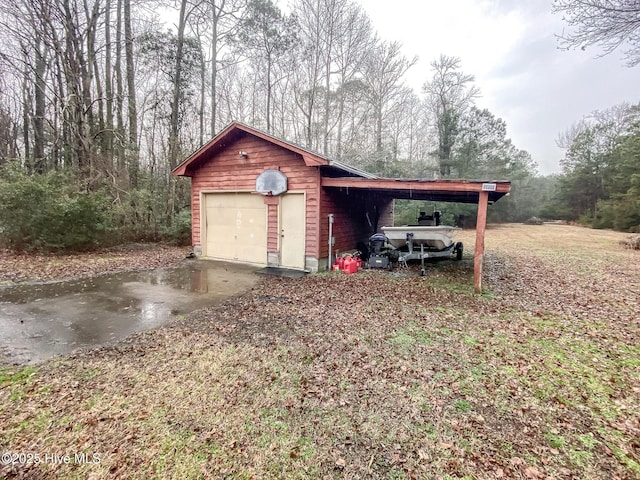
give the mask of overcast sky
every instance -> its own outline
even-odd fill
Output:
[[[401,0],[360,0],[382,39],[402,41],[406,57],[419,56],[418,63],[407,73],[407,84],[419,92],[424,82],[432,76],[429,63],[441,54],[460,57],[464,73],[474,75],[482,96],[476,101],[478,107],[488,109],[507,123],[508,134],[516,146],[531,153],[542,175],[561,172],[559,161],[563,155],[555,142],[559,133],[593,111],[606,109],[623,102],[636,103],[640,100],[640,67],[626,68],[620,51],[598,59],[599,50],[594,48],[583,51],[563,51],[558,49],[555,35],[561,33],[565,26],[559,16],[550,14],[551,0],[457,0],[453,1]]]

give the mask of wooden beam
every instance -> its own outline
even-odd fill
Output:
[[[353,177],[342,177],[336,178],[326,177],[322,177],[322,187],[366,188],[371,189],[397,190],[434,191],[451,192],[481,192],[488,193],[482,189],[484,182],[480,181],[454,180],[437,180],[429,181],[393,179],[373,179]],[[510,182],[495,182],[495,192],[506,193],[510,192]]]
[[[484,258],[484,240],[487,214],[488,200],[488,191],[481,191],[479,197],[476,228],[476,237],[474,257],[474,287],[475,293],[480,294],[482,293],[482,274]]]

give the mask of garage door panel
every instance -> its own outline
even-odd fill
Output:
[[[266,210],[262,197],[247,193],[212,193],[205,195],[206,229],[206,248],[204,254],[210,257],[243,261],[254,263],[266,263],[266,239],[267,235]]]

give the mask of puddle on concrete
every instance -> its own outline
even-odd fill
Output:
[[[80,280],[33,285],[23,285],[0,288],[0,347],[9,361],[19,363],[37,363],[57,355],[66,354],[78,348],[94,346],[122,339],[135,332],[146,330],[162,325],[172,318],[214,304],[248,289],[258,280],[254,267],[219,262],[195,261],[180,267],[157,269],[152,271],[115,274]]]

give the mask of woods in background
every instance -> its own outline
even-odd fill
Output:
[[[119,0],[64,1],[8,0],[0,6],[2,45],[0,60],[0,164],[6,165],[0,178],[0,196],[19,200],[31,181],[48,191],[50,204],[68,205],[74,202],[100,213],[96,238],[122,241],[131,239],[188,238],[189,181],[171,177],[170,170],[234,119],[328,156],[381,175],[397,177],[509,179],[514,192],[493,209],[494,220],[520,221],[538,213],[550,190],[549,183],[537,177],[531,156],[511,143],[504,121],[474,105],[479,92],[472,75],[464,72],[459,59],[443,55],[432,61],[432,75],[419,93],[404,85],[405,74],[418,60],[403,56],[400,43],[379,39],[362,7],[353,1],[323,0],[295,0],[287,13],[270,0],[184,0],[158,7],[158,2]],[[611,172],[593,204],[612,211],[635,184],[611,186],[614,176]],[[9,202],[0,206],[0,224],[6,237],[13,214]],[[615,154],[632,158],[636,147],[628,143]],[[555,202],[577,201],[554,194]],[[557,211],[567,218],[585,213]],[[566,167],[567,178],[577,173],[576,167]],[[73,214],[59,217],[72,222]],[[565,186],[559,179],[548,181]]]
[[[611,228],[624,231],[640,231],[640,105],[619,105],[604,111],[595,112],[577,123],[559,137],[558,142],[567,151],[561,163],[564,174],[555,178],[551,196],[540,213],[546,217],[575,221],[598,228]]]

